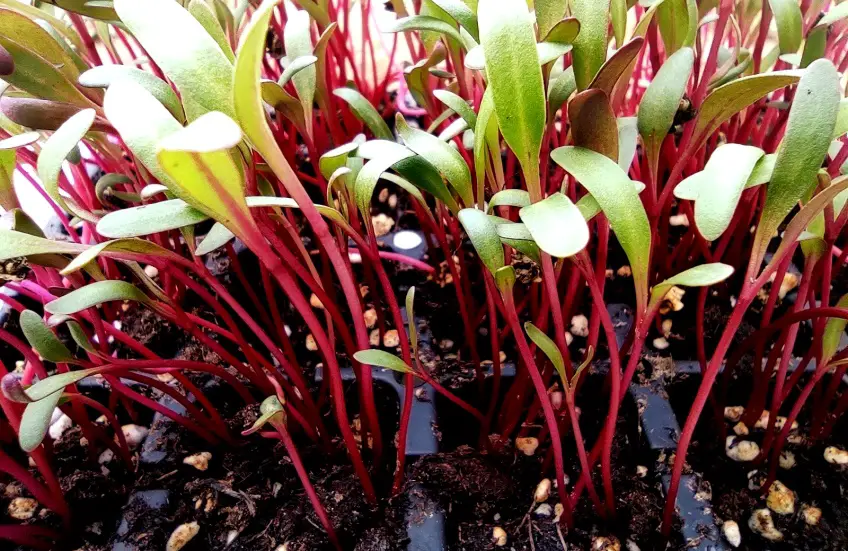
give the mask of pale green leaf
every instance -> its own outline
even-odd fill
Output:
[[[500,191],[493,195],[487,205],[488,212],[499,206],[527,207],[531,204],[529,193],[525,190],[517,189],[506,189]]]
[[[124,142],[151,174],[169,188],[173,185],[168,175],[160,166],[156,156],[157,144],[168,135],[180,131],[183,127],[161,102],[156,99],[152,94],[138,83],[128,80],[119,80],[113,82],[106,91],[103,108],[110,122],[118,132]]]
[[[296,74],[305,69],[316,64],[319,59],[313,55],[305,55],[296,58],[287,65],[277,82],[282,87],[286,85]]]
[[[204,238],[199,244],[195,252],[196,256],[202,256],[214,251],[222,247],[235,238],[235,235],[221,223],[215,223]]]
[[[822,360],[823,364],[827,364],[837,352],[843,336],[848,320],[841,318],[829,318],[825,326],[822,336]],[[839,308],[848,308],[848,293],[839,299],[835,306]]]
[[[459,32],[456,27],[438,18],[425,15],[414,15],[396,20],[386,31],[389,32],[428,31],[445,35],[455,40],[457,43],[462,44],[463,42]]]
[[[741,196],[758,161],[763,157],[764,153],[760,148],[737,144],[724,144],[713,152],[703,170],[685,179],[674,188],[675,197],[695,201],[695,223],[702,236],[709,241],[719,238],[729,226]]]
[[[848,4],[843,2],[832,6],[828,12],[817,22],[816,27],[822,27],[831,25],[844,18],[848,17]]]
[[[231,64],[235,61],[235,56],[225,31],[212,8],[203,0],[191,0],[187,7],[189,12],[202,26],[213,39],[219,47]]]
[[[580,211],[569,198],[561,193],[554,193],[543,200],[520,209],[519,216],[541,250],[550,255],[559,258],[564,258],[572,256],[585,248],[589,239],[589,229]]]
[[[76,254],[84,251],[86,247],[80,244],[68,242],[51,240],[19,231],[13,231],[5,229],[0,229],[0,261],[5,261],[14,258],[35,255],[58,254]]]
[[[128,79],[138,84],[150,93],[166,107],[179,122],[184,122],[185,116],[179,99],[171,86],[151,73],[132,67],[124,65],[102,65],[88,70],[80,75],[79,80],[80,85],[88,87],[106,88],[119,79]]]
[[[383,140],[373,140],[361,145],[358,151],[362,152],[364,146],[380,151],[359,171],[354,184],[354,194],[356,203],[359,209],[367,219],[370,213],[370,205],[374,190],[382,174],[397,163],[415,155],[413,151],[399,144]]]
[[[308,13],[304,10],[287,10],[288,19],[284,31],[284,43],[287,56],[291,59],[303,56],[313,55],[313,46],[311,36],[311,21]],[[315,66],[308,66],[294,75],[293,80],[303,111],[308,134],[312,134],[312,115],[317,83],[317,72]]]
[[[659,301],[663,300],[669,289],[674,286],[701,287],[710,286],[725,280],[733,274],[734,268],[726,264],[718,263],[709,263],[711,264],[700,265],[684,271],[658,284],[652,289],[651,300],[651,304],[655,304]]]
[[[695,0],[665,0],[656,12],[657,23],[661,32],[667,55],[671,55],[680,48],[693,46],[698,24],[698,8]]]
[[[94,261],[98,256],[110,253],[119,253],[143,255],[148,256],[173,257],[175,254],[150,241],[139,239],[124,238],[101,243],[91,246],[81,253],[60,272],[64,275],[69,274],[81,269],[90,262]]]
[[[618,155],[618,165],[627,173],[636,155],[638,138],[638,123],[636,117],[621,117],[617,119],[618,137],[618,144],[619,148]]]
[[[461,0],[432,0],[433,3],[447,13],[461,25],[471,36],[475,41],[479,41],[479,30],[477,22],[477,17],[475,13],[466,3]]]
[[[68,119],[45,143],[38,157],[37,166],[37,171],[46,191],[55,202],[66,210],[86,219],[90,219],[79,207],[71,206],[59,192],[59,179],[64,161],[76,148],[78,144],[89,130],[95,118],[95,111],[91,109],[85,109]]]
[[[449,90],[433,90],[433,95],[448,107],[459,115],[467,123],[469,128],[475,128],[477,121],[477,116],[470,105],[464,99],[450,91]]]
[[[123,22],[139,41],[151,57],[175,85],[181,96],[187,119],[191,121],[210,111],[219,111],[233,117],[233,66],[216,42],[190,13],[173,0],[115,0],[115,9]]]
[[[208,220],[209,216],[191,206],[181,199],[173,199],[125,209],[108,213],[97,223],[97,230],[100,235],[110,238],[122,238],[143,236],[193,225]]]
[[[60,393],[68,386],[76,383],[103,370],[104,366],[98,367],[66,372],[59,374],[55,374],[37,382],[25,390],[28,397],[35,403],[42,401],[58,393]]]

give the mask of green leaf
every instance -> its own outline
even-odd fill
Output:
[[[138,84],[159,100],[180,123],[185,121],[182,104],[171,86],[151,73],[132,67],[124,65],[102,65],[88,70],[79,76],[79,84],[86,87],[107,88],[114,82],[120,79],[128,79]]]
[[[541,250],[557,258],[564,258],[572,256],[585,248],[589,239],[589,229],[581,213],[568,197],[560,193],[554,193],[543,200],[520,209],[519,216]]]
[[[226,34],[216,15],[210,6],[203,0],[191,0],[188,4],[187,8],[189,12],[202,26],[218,45],[219,47],[231,64],[234,62],[235,58],[233,51]]]
[[[30,310],[24,310],[20,315],[19,321],[22,333],[32,348],[45,360],[56,363],[65,363],[74,362],[75,358],[71,352],[56,336],[44,322],[41,316]]]
[[[478,111],[477,122],[474,129],[475,137],[473,151],[477,190],[478,206],[482,208],[482,203],[485,196],[485,179],[488,160],[491,157],[496,168],[502,167],[500,155],[500,145],[498,134],[497,122],[495,116],[491,89],[487,88],[483,95]]]
[[[82,349],[90,353],[98,353],[97,349],[94,346],[89,340],[88,337],[78,322],[68,318],[67,323],[68,329],[71,336],[75,343]]]
[[[170,174],[173,183],[172,192],[192,206],[225,225],[237,235],[245,235],[254,224],[244,200],[244,180],[240,164],[236,165],[235,156],[229,151],[241,142],[242,132],[238,125],[223,113],[213,111],[203,115],[183,129],[170,135],[159,143],[158,160],[163,169]]]
[[[799,2],[796,0],[767,0],[770,6],[777,24],[780,52],[784,54],[793,53],[797,52],[801,45],[803,37],[803,17],[801,11]]]
[[[433,3],[447,13],[461,25],[471,36],[474,40],[479,42],[479,31],[476,14],[466,3],[461,0],[432,0]]]
[[[627,0],[611,0],[611,19],[616,46],[620,48],[624,40],[626,34],[627,18],[627,12],[628,8],[627,4]]]
[[[686,178],[674,188],[674,195],[679,198],[695,201],[695,223],[702,236],[709,241],[719,238],[729,226],[735,212],[737,205],[755,167],[764,154],[762,150],[756,147],[737,144],[724,144],[714,151],[703,170]]]
[[[79,71],[73,59],[57,40],[33,19],[13,9],[0,8],[0,45],[14,58],[14,71],[2,77],[4,81],[38,98],[69,103],[79,107],[94,107],[101,97],[100,92],[91,92],[89,97],[75,86]],[[21,3],[15,1],[15,7]]]
[[[535,0],[535,9],[538,28],[538,32],[540,39],[548,35],[550,31],[564,16],[567,8],[568,0]]]
[[[529,193],[527,191],[519,189],[505,189],[494,194],[488,203],[487,208],[488,212],[499,206],[527,207],[531,204]]]
[[[25,390],[28,397],[35,403],[39,402],[51,397],[55,394],[60,393],[68,386],[77,383],[85,378],[96,374],[104,370],[104,365],[98,367],[66,372],[59,374],[55,374],[37,382]]]
[[[694,66],[694,51],[690,48],[682,48],[669,57],[660,68],[643,96],[638,109],[638,124],[639,132],[642,137],[647,157],[655,168],[661,145],[673,123],[674,117],[678,109]]]
[[[286,85],[297,73],[317,63],[318,59],[315,55],[306,55],[305,56],[297,57],[287,65],[277,82],[281,87]]]
[[[394,136],[386,123],[374,107],[361,93],[354,89],[345,87],[334,90],[333,95],[342,99],[349,105],[356,116],[360,120],[365,124],[376,138],[390,141],[394,140]]]
[[[5,261],[13,258],[47,254],[76,254],[84,251],[86,247],[80,244],[61,241],[55,241],[21,232],[4,229],[0,229],[0,261]]]
[[[733,115],[739,112],[775,90],[796,83],[804,72],[799,70],[777,71],[741,78],[719,87],[709,94],[702,104],[695,121],[689,149],[693,151],[701,146],[703,141],[715,131],[723,123]]]
[[[354,183],[354,194],[356,203],[365,218],[369,218],[371,201],[376,184],[383,173],[397,163],[415,155],[413,151],[399,144],[383,140],[372,140],[360,146],[360,152],[365,145],[371,148],[379,148],[379,155],[375,155],[359,172]]]
[[[836,122],[841,96],[839,82],[839,75],[831,62],[821,58],[811,64],[800,79],[790,111],[783,140],[779,150],[755,237],[754,258],[762,259],[771,238],[792,208],[801,200],[816,180],[816,175],[826,155]],[[751,264],[759,266],[758,261]]]
[[[496,227],[497,234],[503,244],[507,245],[527,256],[537,263],[541,263],[541,251],[524,223],[513,223],[508,220],[500,218],[496,216],[490,215],[489,218]]]
[[[398,19],[387,29],[387,32],[397,33],[398,32],[421,31],[428,31],[438,33],[454,39],[459,44],[463,43],[462,39],[458,30],[451,24],[434,17],[423,15],[415,15]]]
[[[571,44],[552,42],[546,42],[537,43],[537,53],[539,64],[543,66],[556,60],[568,53],[572,51],[573,47]]]
[[[62,395],[62,391],[58,391],[39,401],[27,404],[21,418],[18,434],[18,438],[20,446],[25,452],[30,453],[37,449],[42,443],[49,428],[53,413]]]
[[[551,113],[555,113],[576,90],[576,84],[573,67],[570,66],[548,85],[548,108]]]
[[[672,54],[681,48],[693,46],[698,24],[698,7],[695,0],[666,0],[659,7],[656,14],[657,22],[664,42],[667,55]]]
[[[848,320],[841,318],[829,318],[825,326],[822,336],[822,363],[827,364],[837,352],[842,339]],[[848,308],[848,294],[841,297],[835,306],[839,308]]]
[[[617,162],[619,150],[618,137],[618,127],[614,112],[610,104],[606,93],[599,89],[589,89],[575,95],[568,104],[568,116],[574,145],[595,151],[604,155]]]
[[[362,364],[380,367],[402,373],[414,373],[412,369],[401,359],[385,351],[373,349],[361,350],[353,354],[354,358]]]
[[[840,101],[837,119],[832,137],[835,140],[847,133],[848,133],[848,98],[844,98]]]
[[[267,196],[253,196],[251,197],[246,197],[246,203],[249,208],[268,207],[301,208],[293,198],[287,198]],[[325,205],[316,204],[315,207],[321,215],[335,222],[343,227],[347,227],[347,222],[339,211]]]
[[[694,267],[684,271],[658,284],[652,289],[651,300],[652,305],[664,299],[667,292],[674,286],[701,287],[710,286],[725,280],[733,274],[734,268],[726,264],[718,263],[711,263]]]
[[[458,212],[459,207],[439,172],[432,164],[422,157],[417,155],[405,158],[394,164],[392,168],[420,189],[432,195],[443,203],[454,213]]]
[[[409,338],[413,357],[417,357],[418,341],[418,334],[414,312],[415,287],[411,286],[408,290],[406,295],[405,302],[407,322]]]
[[[402,115],[398,113],[396,117],[396,128],[407,147],[433,164],[445,177],[466,205],[471,205],[474,201],[471,179],[471,174],[467,164],[457,150],[434,136],[419,129],[413,128],[408,125]]]
[[[97,232],[101,235],[108,238],[117,238],[138,237],[194,225],[209,219],[209,216],[191,206],[181,199],[173,199],[141,206],[134,207],[108,213],[97,223]]]
[[[596,216],[601,213],[601,207],[591,194],[586,194],[577,201],[576,205],[587,222]],[[644,183],[631,180],[638,194],[642,192],[646,187]]]
[[[587,149],[572,147],[562,147],[552,151],[551,158],[575,177],[591,194],[601,207],[616,235],[630,262],[633,274],[638,306],[644,310],[648,287],[648,270],[651,248],[651,230],[646,212],[633,183],[626,174],[615,162],[600,154]]]
[[[574,43],[573,62],[576,82],[579,90],[585,90],[592,81],[606,59],[607,47],[607,35],[609,20],[610,0],[571,0],[571,13],[580,23],[580,32]]]
[[[634,37],[629,41],[618,49],[602,66],[593,79],[589,87],[601,90],[605,92],[607,96],[611,96],[616,85],[622,77],[633,64],[637,57],[641,49],[645,39],[641,37]]]
[[[264,399],[260,406],[260,416],[249,429],[242,432],[242,436],[247,436],[255,433],[268,424],[275,426],[279,423],[284,428],[286,416],[283,404],[275,394]]]
[[[450,91],[449,90],[433,90],[433,95],[448,107],[459,115],[467,123],[469,128],[475,128],[477,121],[477,116],[470,105],[464,99]]]
[[[773,171],[777,158],[777,154],[766,154],[758,161],[745,185],[745,189],[747,189],[770,182]]]
[[[339,146],[323,154],[319,160],[319,169],[324,177],[328,178],[340,168],[344,167],[349,156],[355,152],[359,146],[361,141],[355,140]],[[360,135],[363,139],[365,135]]]
[[[530,338],[548,358],[556,370],[564,386],[568,386],[569,380],[566,374],[564,360],[560,351],[555,342],[542,331],[532,323],[528,321],[524,325],[525,330]]]
[[[199,244],[195,252],[196,256],[202,256],[214,251],[222,247],[235,238],[234,234],[222,224],[216,222]]]
[[[112,301],[134,301],[150,305],[150,299],[141,290],[130,283],[118,280],[109,280],[90,283],[63,296],[46,304],[44,308],[48,313],[71,315],[95,306]]]
[[[169,112],[167,108],[142,86],[134,81],[121,79],[113,82],[109,87],[105,95],[103,108],[109,121],[118,132],[135,157],[139,159],[149,172],[169,188],[174,185],[169,176],[160,166],[156,156],[157,144],[167,136],[179,131],[183,128],[179,121]]]
[[[284,30],[284,43],[287,56],[292,59],[313,54],[313,46],[311,38],[311,21],[308,13],[303,10],[293,10],[287,9],[288,20]],[[317,72],[315,66],[308,66],[293,76],[293,80],[302,108],[307,129],[307,133],[311,136],[312,132],[312,120],[313,106],[316,90]]]
[[[503,248],[494,223],[490,219],[483,211],[471,208],[466,208],[459,211],[458,218],[482,262],[494,275],[505,263]]]
[[[505,296],[512,293],[512,291],[515,281],[515,269],[511,266],[504,266],[495,272],[495,278],[496,284],[500,292]]]
[[[507,144],[516,155],[528,180],[528,189],[534,198],[541,196],[538,181],[538,166],[542,139],[545,130],[546,106],[542,74],[537,53],[532,20],[524,0],[481,0],[478,11],[481,41],[485,56],[485,63],[499,128]]]
[[[139,41],[151,57],[176,86],[182,100],[187,119],[191,121],[210,111],[218,111],[234,117],[232,98],[233,84],[233,67],[219,46],[198,21],[175,0],[114,0],[115,9],[123,22]]]
[[[81,207],[71,208],[59,192],[59,178],[64,161],[71,152],[90,129],[95,117],[95,111],[91,109],[86,109],[69,118],[45,143],[38,157],[37,166],[38,174],[47,192],[54,201],[67,211],[71,211],[76,215],[80,215]]]
[[[126,238],[108,241],[91,246],[81,253],[60,272],[64,275],[67,275],[85,267],[88,263],[93,261],[99,256],[108,253],[125,253],[149,256],[169,257],[173,258],[175,254],[150,241],[139,239]]]

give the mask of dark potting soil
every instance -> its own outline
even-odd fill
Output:
[[[532,502],[536,486],[546,476],[553,477],[553,472],[546,472],[543,465],[548,449],[544,445],[529,457],[500,442],[491,453],[455,443],[479,438],[479,426],[448,408],[439,406],[441,446],[451,451],[421,458],[411,468],[410,480],[424,488],[446,510],[447,538],[450,551],[474,551],[495,548],[492,539],[494,527],[502,527],[508,535],[507,549],[546,551],[563,550],[563,540],[572,549],[589,549],[595,537],[617,537],[624,550],[628,539],[644,550],[665,549],[659,530],[664,497],[654,470],[656,457],[644,446],[639,433],[638,414],[634,403],[628,399],[621,411],[612,452],[613,480],[616,498],[617,520],[601,520],[585,491],[574,513],[575,526],[569,530],[562,528],[561,537],[552,516],[527,515],[531,507],[534,512],[539,505]],[[581,412],[581,427],[590,446],[599,432],[606,410],[606,404],[577,399]],[[575,483],[581,471],[571,435],[566,433],[564,437],[565,446],[566,474]],[[591,376],[586,384],[587,396],[600,389],[603,377]],[[553,509],[558,500],[556,489],[552,489],[548,504]],[[599,492],[603,490],[598,469],[593,477]],[[647,467],[647,473],[642,478],[636,473],[639,466]],[[680,548],[681,542],[672,540],[671,549]]]
[[[116,458],[101,466],[88,460],[86,447],[80,443],[81,431],[74,426],[56,444],[56,469],[78,531],[60,548],[90,551],[161,551],[175,528],[184,523],[197,522],[201,530],[183,551],[218,549],[273,551],[286,542],[288,551],[333,550],[284,450],[278,441],[254,437],[239,447],[212,447],[178,428],[179,436],[169,441],[167,458],[155,464],[138,463],[136,473],[130,473]],[[299,450],[310,477],[346,551],[398,551],[405,548],[404,497],[387,500],[374,507],[367,502],[348,458],[335,444],[328,450],[312,445],[301,446]],[[258,406],[249,406],[233,415],[228,423],[235,434],[252,424],[258,413]],[[201,471],[182,463],[182,458],[201,452],[211,452],[208,470]],[[0,500],[0,507],[6,508],[10,499],[21,492],[20,486],[11,483]],[[56,525],[58,520],[51,512],[37,522]]]
[[[777,529],[783,533],[784,539],[780,542],[769,542],[749,529],[748,522],[754,510],[766,507],[766,496],[758,489],[749,488],[749,481],[767,473],[768,464],[757,465],[749,462],[735,462],[726,456],[724,444],[715,430],[715,419],[709,406],[704,412],[687,456],[691,471],[701,477],[703,490],[710,494],[715,516],[719,521],[734,520],[739,524],[743,541],[738,549],[750,551],[801,551],[848,550],[848,469],[827,463],[822,456],[826,446],[836,446],[842,449],[848,448],[848,424],[844,418],[827,440],[813,445],[788,443],[784,449],[794,453],[796,465],[790,469],[778,468],[777,479],[795,493],[795,513],[788,515],[771,514]],[[667,389],[681,425],[700,381],[698,377],[678,377]],[[801,512],[804,504],[822,509],[821,521],[815,526],[807,524]],[[728,396],[728,405],[745,405],[744,390],[737,390]],[[750,433],[744,439],[762,443],[764,432],[750,427]],[[797,433],[803,435],[808,433],[807,419],[802,418]],[[738,387],[745,387],[745,379],[737,379]],[[727,422],[728,435],[733,435],[731,423]]]

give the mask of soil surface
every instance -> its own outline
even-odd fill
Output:
[[[710,493],[714,512],[719,521],[735,520],[741,529],[742,541],[739,549],[753,551],[812,551],[848,549],[848,469],[827,463],[822,456],[826,446],[837,446],[842,449],[848,448],[848,426],[844,418],[827,440],[810,444],[805,441],[797,444],[788,443],[785,449],[793,453],[797,464],[790,469],[778,468],[777,479],[795,493],[795,513],[786,515],[772,514],[776,528],[783,533],[784,539],[780,542],[769,542],[748,528],[748,522],[754,510],[766,507],[766,499],[756,484],[767,471],[768,465],[734,461],[726,456],[723,442],[715,432],[714,423],[701,422],[688,454],[691,471],[701,476],[703,488]],[[681,425],[700,378],[692,376],[679,378],[667,389]],[[801,514],[805,505],[819,507],[823,515],[818,525],[808,525]],[[744,390],[738,389],[728,397],[728,405],[745,405]],[[752,428],[744,439],[761,443],[765,432]],[[808,434],[808,426],[805,419],[801,419],[798,435]],[[703,417],[713,420],[709,407]],[[727,422],[728,434],[732,436],[731,423]],[[744,387],[746,381],[742,379],[736,387]]]

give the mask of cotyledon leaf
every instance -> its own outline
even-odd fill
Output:
[[[695,0],[666,0],[658,9],[656,15],[657,22],[664,42],[667,54],[672,54],[682,47],[690,47],[694,45],[694,39],[698,24],[698,7]]]
[[[571,0],[571,13],[580,23],[580,31],[574,43],[573,62],[576,82],[579,90],[583,90],[587,88],[605,61],[607,52],[607,34],[609,22],[610,6],[610,0]]]
[[[168,200],[111,212],[104,216],[97,224],[97,230],[100,235],[110,238],[116,238],[137,237],[197,224],[209,219],[208,215],[196,209],[181,199]]]
[[[806,193],[815,181],[817,173],[827,152],[836,122],[841,94],[839,87],[839,75],[831,61],[819,58],[808,67],[801,78],[790,111],[783,140],[780,146],[755,237],[754,254],[761,259],[771,238],[790,211]],[[758,262],[751,264],[759,266]]]
[[[474,201],[471,179],[471,174],[468,166],[460,154],[452,147],[438,138],[419,129],[412,128],[406,122],[402,114],[398,113],[396,117],[396,128],[408,148],[429,161],[442,173],[466,205],[471,205]]]
[[[215,41],[195,18],[175,0],[114,0],[114,6],[122,21],[130,30],[157,64],[176,86],[181,96],[187,119],[191,121],[210,111],[219,111],[233,118],[233,65]]]
[[[476,14],[472,10],[463,0],[431,0],[434,4],[443,10],[456,20],[471,36],[475,41],[479,41],[479,31]]]
[[[222,247],[235,238],[234,234],[222,224],[216,222],[198,245],[195,254],[201,257]]]
[[[358,91],[351,88],[344,87],[333,90],[333,95],[342,99],[349,105],[355,114],[369,129],[376,138],[386,140],[393,140],[394,136],[386,123],[377,111],[375,107]]]
[[[686,178],[674,188],[674,195],[681,199],[693,200],[695,204],[695,223],[702,236],[710,242],[721,236],[730,224],[738,203],[755,166],[765,153],[761,149],[751,146],[736,144],[724,144],[714,151],[703,170]]]
[[[517,189],[506,189],[500,191],[493,195],[487,205],[487,211],[491,212],[495,207],[502,206],[525,207],[531,204],[529,193],[525,190]]]
[[[494,223],[490,219],[484,212],[473,208],[466,208],[459,211],[458,218],[482,262],[494,275],[505,263],[503,248]]]
[[[477,116],[470,105],[464,99],[450,91],[441,89],[433,91],[433,95],[443,103],[455,112],[467,122],[469,128],[473,128],[476,126]]]
[[[564,360],[560,351],[556,343],[537,327],[533,323],[528,321],[524,325],[525,330],[530,338],[548,358],[551,362],[559,375],[561,380],[564,385],[568,385],[568,379],[566,373]]]
[[[65,159],[90,129],[96,114],[93,109],[86,109],[69,118],[44,144],[37,160],[37,171],[46,191],[57,204],[79,216],[83,213],[79,207],[71,208],[59,191],[59,178]],[[80,216],[89,220],[91,216]]]
[[[118,79],[128,79],[134,81],[149,92],[166,107],[175,118],[181,123],[185,121],[185,116],[179,99],[171,86],[151,73],[132,67],[124,65],[102,65],[90,69],[79,76],[80,85],[87,87],[107,88]]]
[[[311,20],[308,13],[304,10],[289,9],[292,5],[286,3],[288,20],[284,30],[284,43],[287,56],[293,59],[297,57],[311,55],[314,48],[311,37]],[[317,72],[315,66],[307,66],[292,77],[303,110],[307,131],[311,136],[312,130],[312,113],[317,84]]]
[[[654,286],[652,290],[651,299],[651,304],[655,304],[663,299],[670,288],[676,285],[692,287],[701,287],[713,285],[725,280],[733,274],[734,268],[726,264],[720,263],[709,263],[711,264],[700,265],[684,271]]]
[[[777,71],[740,78],[717,88],[710,93],[701,105],[695,120],[693,133],[690,142],[689,150],[693,151],[700,147],[705,139],[713,133],[719,126],[733,115],[739,112],[775,90],[798,82],[805,70],[790,70],[786,71]]]
[[[52,415],[62,395],[62,391],[58,391],[39,401],[27,404],[27,405],[21,417],[18,434],[18,438],[20,446],[24,451],[28,453],[32,452],[39,447],[48,431]]]
[[[841,318],[831,318],[827,321],[822,337],[822,359],[823,363],[827,363],[837,352],[845,330],[848,320]],[[841,296],[835,307],[844,308],[848,308],[848,294]]]
[[[147,256],[174,257],[174,253],[148,240],[128,238],[122,238],[101,243],[91,246],[81,253],[60,272],[64,275],[69,274],[81,269],[88,263],[93,261],[99,256],[108,253],[126,253],[143,255]]]
[[[575,95],[568,103],[568,114],[574,145],[602,153],[617,163],[619,150],[618,137],[618,125],[607,95],[603,90],[590,88]]]
[[[45,360],[56,363],[61,362],[66,363],[75,361],[74,355],[70,351],[44,322],[39,314],[31,310],[24,310],[20,315],[19,321],[22,333],[32,348]]]
[[[399,144],[384,140],[374,140],[366,143],[372,148],[380,148],[380,154],[376,155],[363,166],[356,178],[354,185],[354,194],[356,203],[360,211],[366,216],[370,211],[370,205],[374,190],[381,174],[397,163],[415,155],[413,151]]]
[[[373,349],[361,350],[353,354],[354,358],[363,365],[368,365],[380,367],[403,373],[413,373],[413,370],[401,359],[385,351]]]
[[[455,40],[457,43],[462,44],[463,42],[458,30],[450,24],[435,17],[424,15],[414,15],[396,20],[387,30],[387,32],[427,31],[429,31],[442,34]]]
[[[507,144],[516,155],[528,180],[531,195],[535,197],[542,195],[537,182],[533,183],[534,178],[538,182],[538,165],[542,139],[545,130],[546,106],[542,74],[536,49],[536,43],[532,20],[524,0],[481,0],[478,10],[481,44],[485,54],[486,69],[499,128]]]
[[[129,300],[149,304],[151,299],[138,288],[127,282],[116,280],[109,280],[90,283],[46,304],[44,308],[48,313],[71,315],[106,302]]]
[[[584,249],[589,239],[589,231],[588,226],[580,211],[568,197],[561,193],[557,192],[540,201],[520,209],[519,216],[541,250],[550,255],[559,258],[567,258]]]
[[[221,50],[230,62],[234,64],[235,56],[225,31],[212,8],[203,0],[191,0],[188,4],[187,8],[189,12],[203,27],[219,46]]]
[[[86,249],[85,245],[68,242],[51,240],[19,231],[0,228],[0,261],[5,261],[13,258],[37,255],[66,254],[78,254]]]
[[[779,44],[781,53],[785,54],[797,52],[800,47],[803,37],[803,17],[801,12],[800,3],[796,0],[768,0],[770,6],[777,24]]]
[[[535,0],[535,7],[536,17],[540,39],[544,38],[556,24],[564,17],[568,4],[568,0]]]
[[[10,211],[19,207],[18,199],[13,186],[13,181],[17,158],[16,149],[30,145],[39,139],[40,135],[36,132],[27,132],[22,134],[14,135],[8,138],[0,140],[0,207],[6,211]]]
[[[599,153],[586,149],[568,146],[556,149],[551,153],[551,158],[577,179],[591,194],[601,207],[627,256],[630,261],[637,293],[637,303],[640,308],[645,309],[648,289],[648,271],[651,248],[651,229],[645,209],[631,180],[616,162]]]

